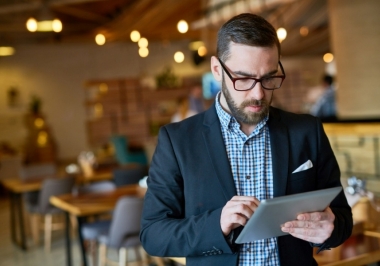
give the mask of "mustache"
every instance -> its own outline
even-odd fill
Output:
[[[241,108],[242,106],[243,108],[249,106],[267,106],[268,104],[266,100],[262,100],[252,99],[250,100],[245,101],[241,104]]]

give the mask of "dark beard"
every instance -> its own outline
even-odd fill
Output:
[[[233,117],[238,121],[244,124],[253,125],[257,125],[261,121],[268,115],[269,111],[270,102],[268,103],[265,99],[261,100],[252,99],[242,102],[240,106],[238,107],[232,98],[226,86],[225,81],[223,76],[222,83],[222,93],[223,93],[230,111]],[[244,108],[248,106],[262,106],[262,110],[259,112],[244,112]]]

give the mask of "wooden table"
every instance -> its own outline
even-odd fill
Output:
[[[0,180],[3,186],[10,194],[10,216],[11,236],[12,242],[19,246],[22,250],[27,250],[27,243],[25,231],[24,226],[23,203],[22,198],[22,193],[36,191],[40,190],[43,182],[48,176],[44,176],[25,180],[17,177],[13,178]],[[109,168],[108,170],[97,171],[96,170],[92,176],[85,177],[81,174],[76,177],[76,182],[79,184],[104,180],[112,180],[112,172]],[[18,239],[18,231],[19,233],[19,239]]]
[[[380,260],[380,231],[368,231],[365,227],[366,224],[363,222],[355,222],[354,225],[351,237],[345,241],[342,245],[332,249],[323,251],[318,254],[314,254],[314,258],[318,261],[318,265],[325,266],[351,266],[364,265],[379,262]],[[315,247],[314,251],[318,250]]]
[[[11,236],[12,242],[19,246],[22,250],[27,250],[26,236],[25,232],[24,223],[22,197],[22,193],[36,191],[40,190],[43,179],[42,178],[38,178],[25,181],[15,178],[7,179],[1,180],[2,185],[9,191],[10,195],[10,216]],[[17,234],[19,230],[20,239],[18,239]]]
[[[87,262],[85,250],[83,243],[83,238],[81,234],[81,225],[83,222],[83,218],[93,215],[104,213],[113,210],[117,202],[120,197],[129,195],[130,196],[142,197],[145,195],[146,189],[142,188],[137,185],[127,185],[129,186],[120,187],[113,191],[108,192],[88,193],[77,195],[69,194],[51,197],[50,200],[51,204],[65,211],[66,215],[66,231],[65,235],[66,241],[66,250],[67,266],[72,266],[70,231],[69,215],[75,215],[78,220],[78,233],[82,255],[83,265],[88,266]]]

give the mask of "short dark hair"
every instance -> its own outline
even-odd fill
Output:
[[[332,84],[334,80],[333,76],[327,75],[327,74],[323,76],[323,80],[326,84],[331,85],[332,85]]]
[[[267,21],[263,18],[257,15],[249,13],[243,13],[232,18],[225,23],[220,29],[218,33],[217,44],[217,55],[221,60],[226,61],[229,56],[229,47],[231,42],[252,46],[267,47],[277,46],[279,57],[281,50],[280,43],[278,39],[276,31],[272,25]]]

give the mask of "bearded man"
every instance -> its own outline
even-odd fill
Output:
[[[280,61],[281,48],[275,30],[263,17],[251,14],[241,14],[227,21],[218,32],[217,55],[211,58],[211,70],[216,80],[222,82],[222,91],[216,96],[214,105],[204,112],[182,121],[164,126],[160,130],[157,145],[150,168],[141,226],[140,238],[144,248],[151,255],[163,257],[186,257],[186,265],[242,266],[247,265],[317,265],[313,257],[313,246],[323,250],[340,245],[350,236],[353,224],[351,210],[342,191],[325,211],[300,214],[291,221],[284,223],[281,228],[287,235],[240,244],[234,243],[249,218],[253,216],[261,200],[287,195],[333,187],[341,186],[339,167],[319,119],[311,116],[288,113],[270,106],[274,91],[280,88],[285,78],[285,71]],[[294,170],[309,160],[312,166],[302,172]]]

